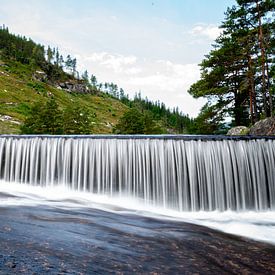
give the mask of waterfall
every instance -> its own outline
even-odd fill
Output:
[[[50,187],[57,185],[63,185],[71,189],[99,194],[106,194],[110,196],[124,196],[142,199],[145,203],[181,211],[217,210],[221,211],[230,210],[275,210],[275,139],[268,139],[206,138],[177,136],[179,137],[149,137],[145,136],[133,137],[119,137],[89,136],[81,137],[59,136],[55,137],[45,136],[0,136],[0,179],[6,182],[13,182]]]

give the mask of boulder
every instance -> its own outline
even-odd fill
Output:
[[[8,65],[0,61],[0,67],[7,68],[8,68]]]
[[[69,82],[58,83],[57,86],[57,88],[64,90],[68,92],[85,93],[91,93],[91,92],[87,85],[83,83],[77,83],[71,82],[67,81]]]
[[[270,117],[265,119],[264,119],[257,122],[250,128],[250,130],[249,134],[252,135],[259,135],[264,136],[275,135],[275,118]]]
[[[247,135],[249,132],[249,128],[245,126],[238,126],[231,128],[227,133],[227,135],[233,136],[238,135]]]
[[[22,123],[18,121],[13,119],[14,118],[8,115],[0,115],[0,120],[4,122],[6,121],[12,123],[19,125]]]
[[[32,77],[32,78],[37,81],[46,82],[47,80],[47,74],[43,71],[36,70]]]

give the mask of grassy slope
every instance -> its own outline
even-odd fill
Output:
[[[13,120],[17,121],[22,123],[29,111],[30,106],[36,102],[42,100],[46,100],[52,93],[61,108],[66,108],[72,106],[77,102],[82,106],[86,106],[93,115],[94,113],[94,127],[93,132],[98,134],[102,133],[111,133],[112,131],[110,124],[115,125],[122,114],[127,110],[126,106],[117,100],[110,97],[104,94],[100,95],[82,94],[71,94],[41,82],[36,82],[32,81],[32,73],[29,67],[18,63],[9,63],[8,67],[4,66],[0,66],[0,134],[13,134],[20,133],[20,125],[7,121],[1,121],[1,116],[6,115],[11,116]]]

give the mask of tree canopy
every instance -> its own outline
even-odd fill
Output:
[[[31,109],[27,118],[21,128],[21,134],[49,134],[53,135],[64,134],[72,135],[81,134],[92,134],[92,122],[91,117],[88,111],[84,108],[77,105],[71,109],[60,110],[60,109],[55,99],[52,97],[45,102],[37,102]]]
[[[145,113],[140,112],[137,108],[130,108],[129,111],[125,112],[114,129],[114,133],[119,134],[159,134],[163,133],[164,130],[153,120],[153,115],[149,112],[143,112]]]
[[[232,125],[248,125],[258,120],[262,117],[272,116],[274,112],[274,53],[275,25],[274,20],[275,2],[270,0],[237,0],[237,4],[227,10],[224,21],[221,26],[222,34],[216,39],[214,47],[201,63],[201,79],[191,86],[189,93],[195,97],[204,97],[208,99],[207,108],[217,110],[211,115],[217,117],[232,117]],[[205,114],[206,105],[202,111]]]

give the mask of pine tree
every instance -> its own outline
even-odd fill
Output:
[[[259,53],[260,58],[258,59],[260,67],[261,75],[261,91],[263,102],[263,112],[266,117],[272,114],[273,104],[272,96],[269,89],[269,73],[268,71],[269,55],[275,54],[270,49],[269,39],[274,39],[274,20],[275,2],[272,0],[236,0],[242,10],[243,9],[247,15],[247,19],[251,26],[251,29],[257,30],[257,38],[254,42],[258,43]]]
[[[53,57],[53,52],[51,48],[49,47],[51,46],[48,46],[47,53],[47,61],[48,63],[52,63]]]
[[[72,108],[67,108],[64,112],[63,117],[64,127],[63,125],[64,133],[65,134],[72,135],[72,134],[76,135],[77,134],[91,134],[92,132],[92,122],[90,114],[88,110],[78,105],[76,105]]]
[[[66,61],[65,62],[65,66],[67,70],[72,72],[72,59],[70,55],[67,55]]]
[[[57,104],[54,98],[50,98],[46,103],[38,102],[31,108],[30,113],[21,128],[21,132],[24,134],[50,134],[54,135],[63,133],[62,118],[62,113],[59,109]]]
[[[95,88],[97,87],[97,79],[95,75],[91,75],[91,78],[90,79],[92,87]]]
[[[237,0],[238,5],[234,6],[227,11],[225,20],[222,25],[223,31],[222,35],[217,39],[213,49],[200,64],[201,68],[201,79],[196,83],[192,85],[189,91],[194,97],[207,97],[210,107],[220,108],[219,113],[223,113],[233,117],[233,124],[238,125],[246,125],[249,123],[248,116],[249,109],[250,121],[252,123],[259,119],[260,112],[266,117],[272,113],[273,106],[272,89],[273,82],[270,78],[268,69],[272,67],[271,59],[272,53],[271,46],[274,40],[274,21],[271,20],[275,2],[267,0]]]
[[[89,75],[87,70],[86,69],[82,75],[82,77],[81,77],[83,81],[87,84],[89,84]]]
[[[143,113],[141,112],[136,108],[130,108],[120,119],[118,123],[115,127],[114,129],[114,133],[119,134],[163,134],[164,130],[158,125],[156,123],[153,119],[153,117],[151,113],[147,111]]]
[[[74,59],[72,59],[71,65],[73,76],[76,76],[77,70],[76,71],[77,61],[75,57]]]
[[[137,109],[136,108],[132,108],[124,114],[121,118],[118,123],[115,127],[114,132],[118,134],[144,134],[144,121],[142,113]]]

